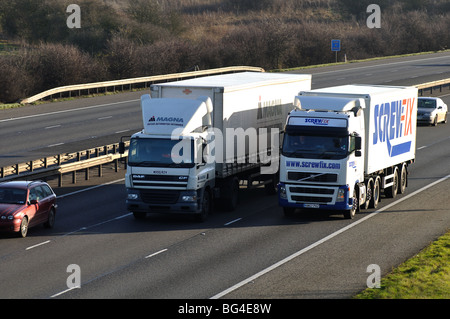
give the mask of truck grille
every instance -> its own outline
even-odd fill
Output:
[[[332,202],[332,198],[330,197],[318,197],[300,196],[292,196],[292,199],[295,201],[305,203],[328,203]]]
[[[296,193],[314,194],[318,194],[333,195],[335,190],[331,189],[315,188],[301,187],[292,187],[290,188],[291,192]]]
[[[297,202],[302,203],[306,203],[329,204],[334,203],[334,200],[336,192],[336,188],[334,187],[302,185],[293,185],[289,187],[289,193],[291,200]]]
[[[141,190],[140,192],[141,198],[144,203],[159,204],[175,204],[178,200],[180,192],[176,191],[172,191],[164,190],[166,191],[152,190]]]
[[[337,182],[338,175],[336,174],[325,173],[325,174],[321,173],[301,172],[288,172],[288,178],[289,180],[306,182],[322,182],[333,183]]]
[[[132,176],[133,180],[133,184],[137,187],[168,187],[175,188],[173,187],[183,188],[187,188],[188,176],[161,175],[147,175],[133,174]]]

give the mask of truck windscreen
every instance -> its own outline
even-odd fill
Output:
[[[128,165],[133,166],[158,167],[180,167],[189,168],[195,166],[194,159],[193,140],[185,140],[181,143],[188,143],[186,147],[182,148],[185,152],[185,154],[180,154],[180,152],[174,152],[176,145],[181,142],[180,140],[145,138],[135,138],[130,140]]]
[[[286,133],[284,136],[282,151],[282,155],[289,157],[315,159],[342,159],[346,157],[348,153],[349,136],[330,136],[322,135],[318,136],[299,133]]]

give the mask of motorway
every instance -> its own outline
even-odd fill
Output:
[[[0,236],[0,298],[165,298],[169,299],[244,298],[349,298],[366,287],[367,266],[377,264],[384,274],[419,251],[450,228],[447,190],[450,186],[450,124],[441,124],[436,127],[418,126],[416,163],[411,166],[407,193],[394,199],[382,199],[378,210],[369,210],[358,213],[354,220],[346,220],[339,215],[306,211],[286,219],[277,205],[276,196],[267,196],[263,189],[243,190],[238,210],[231,213],[218,211],[203,223],[197,223],[190,218],[181,216],[153,215],[144,220],[137,221],[125,209],[124,171],[89,181],[100,187],[86,188],[82,183],[57,189],[59,205],[55,229],[49,230],[39,227],[30,229],[27,238],[21,239],[6,235]],[[141,127],[139,97],[142,91],[0,111],[0,166],[64,152],[71,152],[118,141],[121,135],[129,135]],[[313,88],[348,83],[411,85],[450,77],[450,52],[311,69],[301,73],[313,73]],[[78,265],[81,272],[81,288],[70,289],[67,284],[69,276],[68,265]],[[450,91],[440,93],[450,106]]]

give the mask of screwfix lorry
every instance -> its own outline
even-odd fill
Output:
[[[377,207],[381,194],[391,198],[404,192],[407,184],[408,165],[414,162],[416,144],[417,88],[368,85],[345,85],[302,92],[295,98],[296,109],[289,114],[286,124],[280,159],[279,205],[283,208],[285,215],[290,215],[298,208],[342,211],[345,217],[351,219],[360,208]]]
[[[128,192],[126,201],[127,209],[132,212],[136,218],[142,218],[148,213],[183,213],[194,214],[200,220],[204,220],[211,211],[214,202],[228,210],[233,210],[237,206],[240,183],[249,186],[271,184],[275,191],[277,182],[273,183],[273,177],[277,176],[279,165],[279,132],[284,125],[288,114],[292,109],[295,96],[300,90],[311,90],[311,75],[294,75],[257,72],[238,73],[212,76],[152,85],[150,95],[143,95],[141,99],[143,130],[131,136],[128,152],[128,161],[125,184]]]

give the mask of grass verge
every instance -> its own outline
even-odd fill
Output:
[[[405,262],[395,269],[385,277],[381,279],[381,288],[369,288],[363,291],[354,297],[356,299],[450,299],[450,231],[449,231],[418,254]]]

